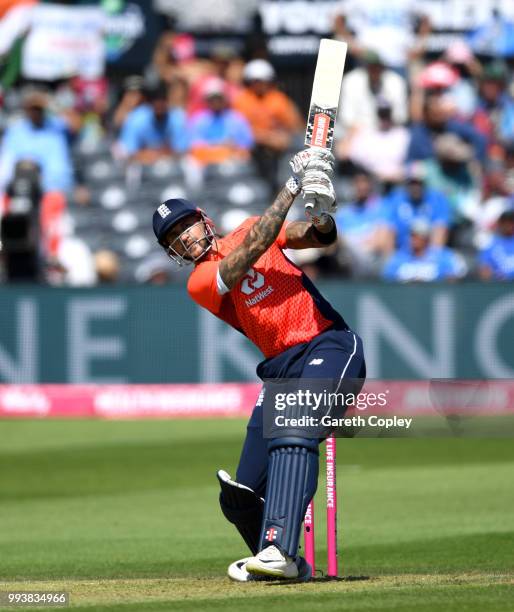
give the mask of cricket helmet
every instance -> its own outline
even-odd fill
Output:
[[[191,202],[181,198],[167,200],[158,206],[153,215],[153,230],[158,242],[165,250],[168,256],[180,266],[188,265],[202,258],[212,247],[216,240],[215,228],[211,219],[206,215],[204,211]],[[197,220],[190,225],[189,229],[200,223],[204,225],[205,235],[194,241],[188,246],[182,241],[181,236],[177,236],[171,243],[167,243],[165,239],[167,234],[173,226],[181,220],[192,215],[196,216]],[[203,249],[202,253],[196,257],[191,256],[191,250],[194,245],[200,242],[206,238],[207,244]],[[175,248],[180,243],[184,252],[180,255]]]

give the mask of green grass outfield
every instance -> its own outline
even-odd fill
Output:
[[[0,421],[0,590],[69,590],[72,609],[108,611],[193,610],[271,610],[274,604],[293,610],[438,611],[471,611],[514,610],[514,440],[439,439],[362,439],[338,441],[338,471],[340,550],[344,580],[336,582],[315,581],[306,585],[260,584],[235,585],[224,576],[229,562],[248,554],[234,529],[224,521],[219,510],[216,471],[219,467],[234,471],[246,425],[240,420],[180,421]],[[325,565],[323,484],[320,479],[316,517],[319,566]]]

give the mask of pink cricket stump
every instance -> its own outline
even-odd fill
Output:
[[[315,575],[315,546],[314,523],[314,500],[312,500],[308,506],[304,520],[304,536],[305,558],[306,560],[312,568],[312,574]]]
[[[326,441],[326,485],[327,507],[327,544],[328,566],[327,576],[335,578],[338,574],[337,534],[337,500],[336,477],[336,440],[333,436],[329,436]]]

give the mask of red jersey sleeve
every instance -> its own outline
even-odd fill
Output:
[[[187,287],[189,294],[193,300],[201,306],[216,314],[220,311],[223,296],[218,293],[217,286],[217,282],[218,262],[214,261],[206,261],[196,266],[188,281]]]

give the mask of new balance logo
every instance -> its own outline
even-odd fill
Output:
[[[322,358],[316,358],[311,360],[308,365],[319,365],[323,363],[324,359]]]
[[[277,530],[273,527],[272,527],[266,531],[265,539],[270,542],[276,540],[277,536]]]
[[[157,210],[160,215],[163,219],[172,213],[166,204],[163,204],[159,206]]]
[[[265,390],[263,387],[260,392],[256,402],[256,406],[260,406],[263,404],[264,398]]]

